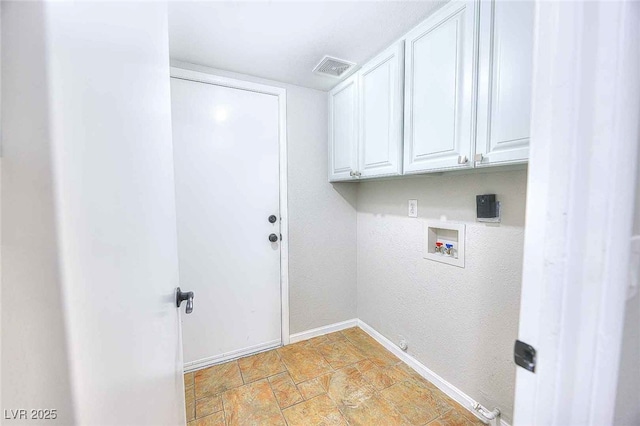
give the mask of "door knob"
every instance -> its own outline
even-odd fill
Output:
[[[193,309],[193,302],[194,294],[192,291],[186,292],[182,292],[178,286],[176,294],[176,305],[179,309],[183,301],[187,301],[186,308],[186,314],[192,313]]]
[[[269,223],[273,223],[272,224],[276,222],[277,221],[277,217],[274,215],[270,215],[268,218]]]
[[[279,238],[278,237],[276,234],[273,233],[269,235],[269,238],[268,236],[270,242],[277,242]]]

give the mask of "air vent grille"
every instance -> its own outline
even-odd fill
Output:
[[[355,63],[332,57],[326,55],[315,68],[312,72],[319,74],[329,76],[336,78],[340,78],[348,72],[351,69],[355,66]]]

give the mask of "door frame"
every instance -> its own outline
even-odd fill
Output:
[[[640,35],[640,6],[631,2],[552,2],[536,1],[536,12],[531,133],[519,339],[533,346],[538,353],[535,373],[517,367],[514,425],[604,425],[613,423],[627,288],[629,284],[629,260],[636,181],[640,111],[639,56],[634,42]]]
[[[288,259],[289,247],[288,234],[287,171],[288,167],[287,156],[286,93],[285,88],[250,82],[203,72],[190,70],[173,66],[170,69],[170,77],[224,87],[277,96],[279,121],[278,125],[279,151],[279,197],[280,219],[280,281],[281,303],[281,344],[286,345],[290,343],[289,308],[289,288]],[[229,361],[225,357],[221,362]]]

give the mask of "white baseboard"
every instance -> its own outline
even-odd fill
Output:
[[[185,373],[201,369],[245,356],[261,352],[281,346],[281,341],[279,340],[272,341],[239,350],[228,352],[218,355],[201,359],[194,361],[184,363],[184,371]]]
[[[412,356],[403,351],[395,344],[381,334],[363,321],[359,320],[357,322],[359,327],[419,374],[437,387],[443,392],[476,416],[482,421],[486,422],[473,408],[476,401],[428,368]],[[501,426],[511,426],[502,419],[501,418]]]
[[[306,340],[315,337],[357,326],[359,321],[360,320],[356,319],[349,320],[320,327],[294,334],[290,335],[290,343],[294,343]]]
[[[224,353],[220,355],[205,358],[183,364],[185,373],[205,368],[214,365],[271,349],[281,346],[281,340],[274,340],[274,341],[263,344],[250,347],[235,351]],[[352,319],[346,321],[340,322],[290,335],[289,343],[294,343],[322,335],[358,326],[358,319]]]

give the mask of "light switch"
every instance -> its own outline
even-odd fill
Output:
[[[408,202],[408,216],[411,217],[417,217],[418,213],[417,199],[410,199]]]

